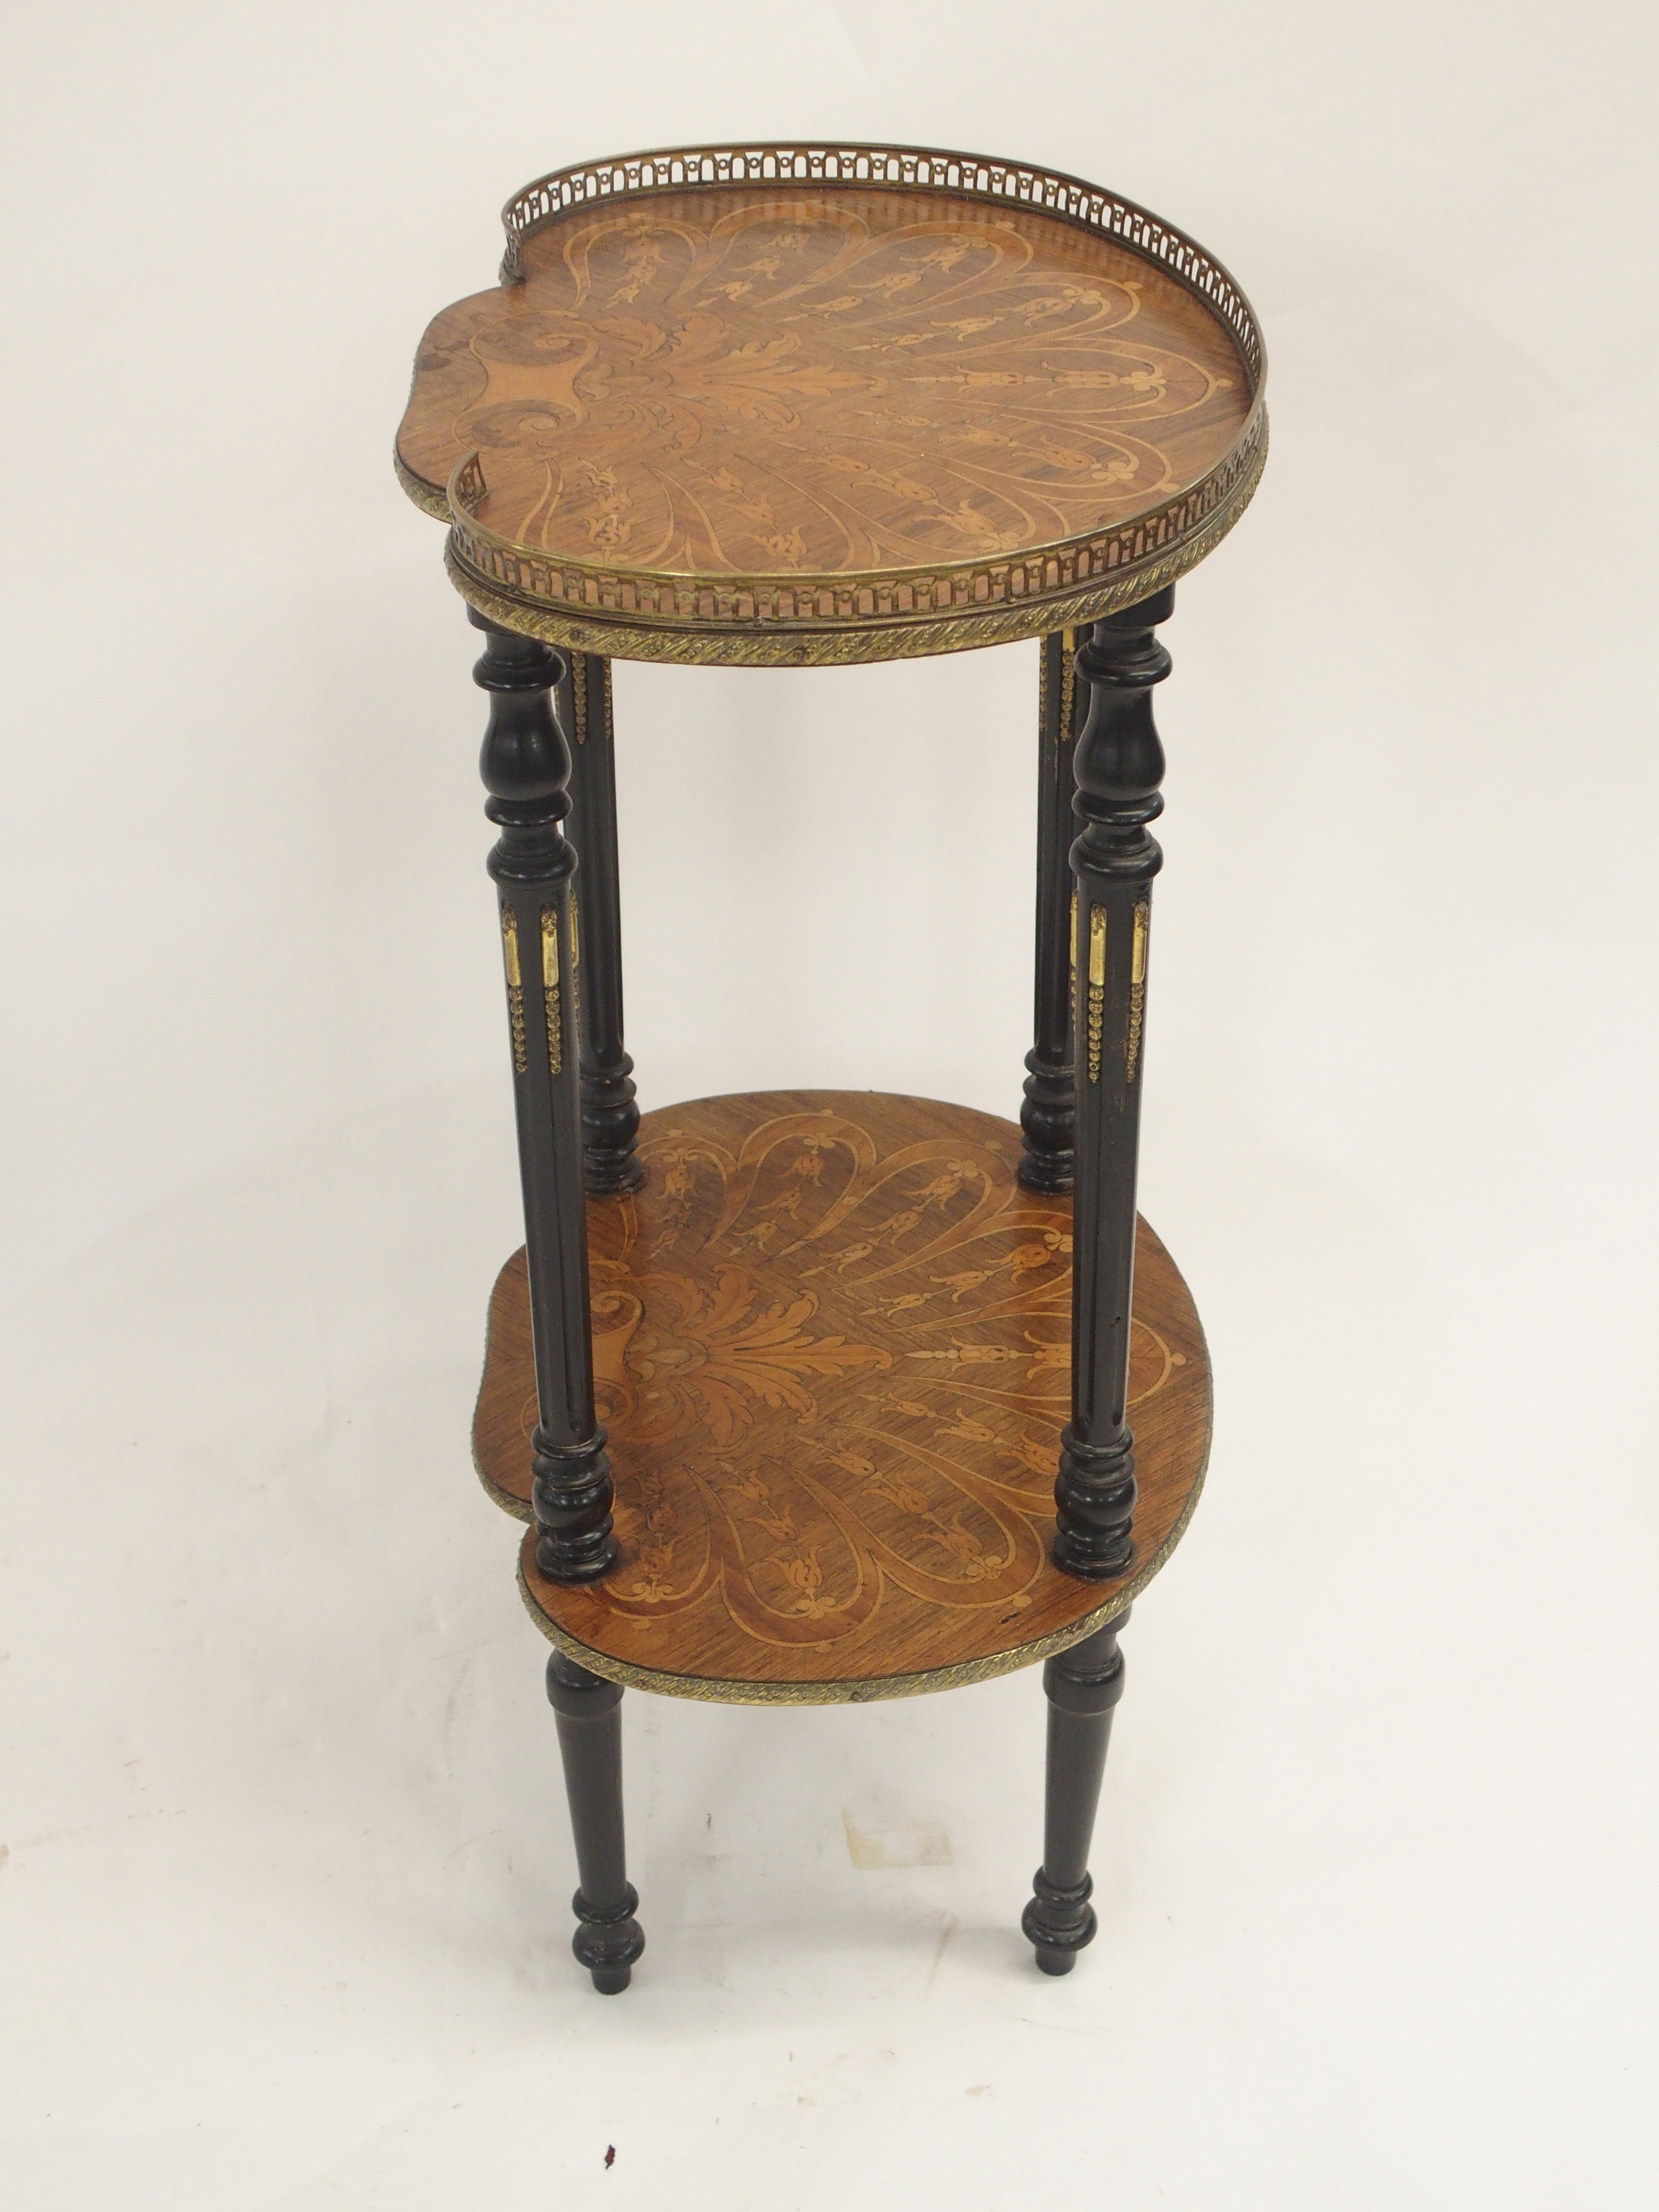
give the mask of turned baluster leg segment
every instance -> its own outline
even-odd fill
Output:
[[[572,1902],[579,1923],[572,1942],[575,1956],[590,1970],[595,1988],[604,1994],[619,1993],[629,1984],[632,1964],[641,1955],[645,1939],[635,1916],[638,1895],[626,1879],[621,1771],[620,1685],[597,1676],[556,1649],[550,1656],[546,1676],[548,1696],[555,1710],[580,1883]]]
[[[1092,1940],[1097,1929],[1088,1860],[1115,1706],[1123,1694],[1124,1662],[1116,1638],[1130,1615],[1127,1608],[1108,1626],[1045,1664],[1043,1683],[1048,1704],[1043,1863],[1034,1876],[1034,1894],[1022,1917],[1023,1931],[1036,1948],[1037,1965],[1046,1972],[1058,1976],[1071,1972],[1078,1952]]]
[[[619,884],[611,665],[604,656],[572,653],[567,681],[570,706],[564,722],[574,738],[571,831],[580,858],[579,930],[579,983],[582,1118],[586,1189],[597,1194],[615,1194],[638,1188],[645,1172],[635,1149],[640,1118],[631,1059],[624,1048]]]
[[[1085,826],[1071,848],[1076,899],[1073,960],[1076,1009],[1076,1177],[1073,1198],[1073,1417],[1063,1435],[1057,1486],[1056,1565],[1085,1579],[1109,1579],[1126,1572],[1134,1555],[1131,1531],[1136,1495],[1131,1432],[1127,1419],[1139,1132],[1151,888],[1163,854],[1146,827],[1160,811],[1164,756],[1152,717],[1151,690],[1169,673],[1170,660],[1152,631],[1173,610],[1172,588],[1096,624],[1077,658],[1078,676],[1090,686],[1090,708],[1075,750],[1075,813]]]
[[[473,675],[491,701],[480,770],[490,796],[485,811],[501,832],[488,864],[497,884],[512,1047],[538,1414],[532,1441],[532,1502],[538,1526],[536,1559],[540,1571],[556,1582],[585,1582],[604,1574],[615,1561],[611,1470],[595,1410],[592,1361],[576,1022],[570,999],[574,958],[571,883],[577,859],[560,825],[568,808],[569,756],[553,711],[551,694],[564,672],[559,655],[538,641],[498,628],[469,611],[488,642]]]
[[[1075,653],[1087,629],[1052,634],[1040,642],[1038,813],[1033,1047],[1028,1054],[1020,1119],[1024,1141],[1018,1177],[1028,1188],[1048,1193],[1066,1192],[1073,1188],[1075,1120],[1068,944],[1073,881],[1068,851],[1075,830],[1073,751],[1089,693],[1076,678]]]

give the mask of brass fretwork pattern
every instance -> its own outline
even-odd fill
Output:
[[[505,283],[523,281],[525,240],[569,210],[603,201],[612,203],[696,187],[817,185],[925,191],[1041,210],[1101,235],[1121,240],[1141,256],[1161,264],[1203,296],[1233,332],[1243,356],[1259,375],[1262,358],[1261,337],[1249,305],[1224,268],[1193,240],[1135,204],[1062,173],[939,149],[835,144],[707,147],[656,151],[554,171],[522,189],[501,210],[507,241],[501,274]]]
[[[516,921],[513,909],[504,906],[501,910],[505,972],[508,1002],[512,1051],[515,1073],[522,1076],[528,1071],[521,970]]]
[[[1059,1437],[1070,1407],[1071,1208],[1018,1185],[1018,1131],[967,1109],[865,1094],[791,1093],[707,1100],[647,1115],[640,1134],[648,1178],[638,1194],[589,1204],[595,1388],[615,1479],[619,1565],[601,1583],[556,1589],[526,1563],[526,1590],[544,1627],[602,1671],[679,1692],[763,1697],[894,1695],[896,1678],[966,1667],[963,1680],[1040,1656],[1122,1606],[1126,1586],[1079,1584],[1048,1561]],[[1157,1569],[1190,1511],[1208,1437],[1208,1372],[1195,1316],[1167,1255],[1143,1226],[1139,1244],[1129,1384],[1142,1502],[1137,1516],[1137,1581]],[[474,1441],[480,1473],[500,1503],[526,1515],[536,1406],[522,1255],[498,1281]]]
[[[452,574],[475,606],[558,644],[636,657],[760,663],[887,658],[1054,629],[1129,602],[1194,563],[1243,510],[1266,453],[1260,339],[1249,308],[1219,264],[1157,218],[1073,179],[957,155],[853,149],[708,149],[562,172],[522,193],[507,211],[513,283],[445,311],[424,340],[399,445],[399,475],[422,507],[450,515]]]

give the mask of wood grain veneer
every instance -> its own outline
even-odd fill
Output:
[[[809,1702],[897,1694],[1006,1671],[1066,1646],[1120,1613],[1171,1550],[1195,1502],[1209,1448],[1210,1382],[1203,1335],[1182,1279],[1152,1231],[1139,1226],[1130,1395],[1140,1492],[1131,1569],[1114,1583],[1079,1583],[1049,1561],[1059,1433],[1069,1408],[1069,1203],[1018,1184],[1018,1128],[963,1107],[868,1093],[784,1092],[714,1098],[651,1112],[641,1123],[641,1190],[588,1203],[596,1390],[612,1463],[619,1563],[599,1583],[557,1586],[537,1573],[528,1538],[520,1578],[532,1614],[560,1647],[609,1678],[693,1697]],[[473,1447],[479,1474],[496,1501],[527,1519],[535,1396],[523,1254],[506,1264],[494,1291]]]
[[[641,175],[682,174],[681,188],[613,187],[611,171],[563,174],[572,198],[509,234],[514,280],[447,307],[426,331],[396,449],[404,485],[423,508],[452,521],[451,575],[483,613],[568,648],[638,657],[762,663],[887,658],[1039,633],[1142,597],[1198,560],[1243,510],[1266,454],[1260,343],[1248,306],[1217,264],[1153,218],[1072,181],[1033,177],[1034,204],[930,181],[972,169],[969,157],[915,156],[911,189],[875,184],[692,181],[693,172],[754,174],[753,162],[646,155],[621,166]]]

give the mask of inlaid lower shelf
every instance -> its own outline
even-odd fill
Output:
[[[1197,1501],[1210,1443],[1211,1382],[1202,1331],[1185,1284],[1156,1235],[1139,1224],[1129,1405],[1139,1491],[1133,1567],[1116,1583],[1085,1583],[1058,1572],[1049,1559],[1059,1435],[1069,1412],[1070,1205],[1019,1186],[1018,1127],[961,1106],[863,1092],[779,1092],[716,1097],[649,1113],[640,1128],[646,1184],[629,1198],[591,1200],[587,1207],[596,1386],[615,1477],[619,1565],[601,1583],[562,1588],[538,1574],[528,1532],[520,1575],[527,1605],[546,1635],[597,1673],[663,1692],[730,1701],[830,1702],[903,1694],[999,1674],[1060,1650],[1123,1607],[1172,1551]],[[535,1390],[523,1252],[497,1279],[473,1437],[477,1471],[497,1504],[528,1520]]]

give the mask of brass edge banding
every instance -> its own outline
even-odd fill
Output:
[[[1169,1559],[1192,1519],[1206,1481],[1213,1424],[1206,1427],[1203,1460],[1178,1517],[1156,1553],[1136,1567],[1092,1613],[1025,1645],[954,1665],[908,1674],[811,1682],[774,1683],[678,1675],[633,1665],[585,1645],[551,1621],[529,1587],[520,1548],[517,1577],[520,1595],[532,1620],[550,1641],[590,1671],[628,1686],[701,1702],[802,1705],[878,1701],[963,1686],[1017,1672],[1082,1642],[1117,1617],[1143,1592]]]
[[[1048,638],[1046,635],[1039,642],[1039,737],[1046,743],[1049,730],[1050,686]]]
[[[476,572],[458,556],[453,527],[444,555],[451,581],[465,601],[498,625],[560,647],[640,661],[725,666],[831,666],[926,657],[1040,636],[1060,623],[1094,622],[1151,596],[1196,567],[1233,526],[1254,494],[1266,459],[1265,417],[1262,440],[1230,507],[1170,552],[1045,601],[1024,601],[978,613],[931,617],[902,625],[853,627],[821,626],[750,632],[641,624],[527,601]]]
[[[432,517],[447,523],[452,520],[447,490],[427,483],[407,466],[394,443],[393,458],[394,470],[400,485],[414,504]]]
[[[605,568],[528,548],[477,521],[476,509],[489,490],[478,451],[465,454],[449,477],[450,556],[479,583],[527,606],[555,613],[600,609],[599,621],[617,620],[632,634],[669,633],[734,640],[787,641],[887,627],[924,629],[960,623],[1014,623],[996,635],[1030,635],[1085,613],[1089,619],[1150,594],[1164,560],[1179,562],[1160,581],[1171,581],[1230,529],[1249,501],[1265,457],[1267,421],[1258,404],[1232,448],[1205,475],[1161,507],[1075,538],[1005,557],[902,571],[700,577],[678,572]]]
[[[501,1488],[487,1474],[475,1449],[472,1455],[474,1469],[483,1490],[495,1505],[522,1522],[534,1524],[533,1508],[529,1503]]]

